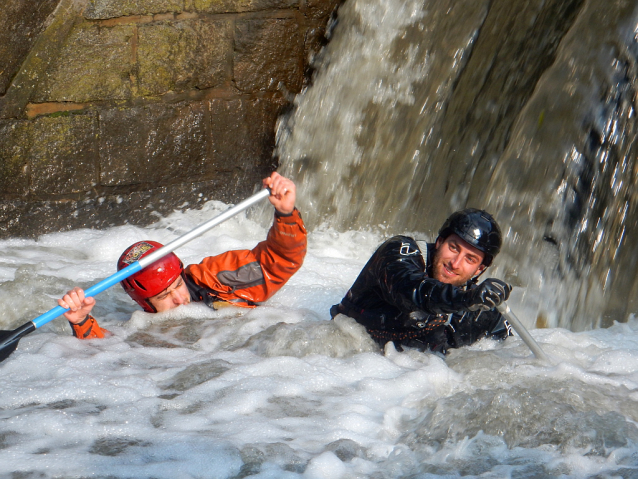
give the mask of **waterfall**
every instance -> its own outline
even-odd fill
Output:
[[[312,84],[296,97],[293,110],[279,122],[277,151],[283,171],[299,182],[300,202],[310,227],[382,229],[387,235],[408,232],[433,240],[441,223],[452,211],[465,207],[481,207],[494,214],[504,231],[504,249],[488,274],[507,279],[517,288],[512,298],[530,326],[583,330],[623,321],[638,307],[638,257],[633,248],[638,241],[635,101],[638,88],[638,1],[603,3],[595,0],[443,0],[347,0],[340,8],[328,45],[316,59]]]

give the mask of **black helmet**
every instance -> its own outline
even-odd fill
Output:
[[[440,238],[444,240],[452,234],[455,234],[468,243],[483,252],[485,256],[483,262],[484,266],[489,266],[494,258],[499,253],[502,243],[502,235],[499,226],[490,214],[482,210],[470,208],[455,212],[445,221],[438,234]]]

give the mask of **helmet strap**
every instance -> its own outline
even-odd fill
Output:
[[[468,286],[475,285],[477,284],[480,277],[481,276],[484,274],[487,269],[488,268],[484,268],[480,273],[472,278],[468,281]]]
[[[157,311],[155,307],[154,307],[150,301],[150,298],[146,298],[144,301],[149,307],[152,311],[150,312],[155,313],[157,313]]]

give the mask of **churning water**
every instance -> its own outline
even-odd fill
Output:
[[[269,303],[250,311],[231,308],[213,311],[196,304],[158,315],[142,313],[117,286],[99,296],[95,314],[114,335],[104,340],[79,341],[61,318],[22,339],[16,352],[0,365],[0,477],[40,477],[336,479],[445,478],[638,478],[638,320],[628,316],[637,286],[635,164],[636,6],[634,1],[560,0],[348,0],[343,6],[330,43],[319,59],[313,86],[297,98],[295,110],[279,127],[279,151],[284,171],[299,181],[301,210],[312,226],[307,259],[299,272]],[[487,340],[444,357],[412,351],[380,353],[359,325],[344,317],[329,321],[328,308],[342,297],[376,246],[390,233],[412,231],[429,240],[450,210],[466,205],[490,208],[503,224],[507,245],[492,273],[516,284],[510,303],[554,363],[540,364],[516,336],[500,344]],[[145,238],[166,242],[195,227],[224,206],[209,202],[203,210],[175,214],[146,229],[124,226],[102,231],[83,230],[44,236],[37,240],[0,240],[0,327],[11,330],[54,306],[56,298],[73,285],[88,286],[113,273],[117,257],[127,245]],[[252,247],[267,234],[261,224],[238,216],[178,251],[187,263],[230,249]],[[579,332],[603,321],[612,327]]]
[[[499,274],[526,291],[525,306],[535,316],[538,325],[584,330],[621,319],[638,309],[638,155],[636,109],[638,94],[638,1],[559,0],[348,0],[341,8],[331,41],[318,60],[313,85],[295,99],[296,110],[280,124],[278,152],[285,171],[304,185],[303,205],[311,224],[328,224],[341,229],[382,225],[395,232],[420,231],[432,236],[451,212],[464,206],[484,208],[496,215],[506,234],[504,255],[497,266]]]
[[[361,327],[346,318],[329,322],[328,308],[340,299],[382,237],[364,230],[341,232],[319,228],[309,234],[309,252],[303,267],[270,302],[254,310],[228,308],[214,312],[197,303],[158,315],[142,313],[117,285],[99,296],[95,314],[114,335],[104,340],[79,341],[61,317],[22,339],[17,350],[0,365],[0,478],[64,477],[159,478],[440,478],[458,477],[523,478],[557,477],[638,478],[638,320],[580,334],[557,328],[531,331],[556,364],[540,364],[517,336],[499,344],[488,340],[453,352],[446,358],[414,351],[379,353]],[[0,240],[2,329],[12,329],[56,305],[54,299],[76,283],[85,287],[113,273],[117,257],[129,243],[145,238],[168,242],[216,214],[223,205],[209,202],[203,210],[176,214],[147,229],[125,226],[103,231],[84,230],[43,236],[38,240]],[[188,263],[233,248],[249,248],[265,237],[266,229],[243,216],[231,220],[183,247],[179,255]],[[517,310],[521,291],[509,303]]]

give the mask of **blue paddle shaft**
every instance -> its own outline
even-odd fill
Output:
[[[117,272],[109,277],[90,287],[85,290],[85,297],[92,297],[104,291],[119,282],[123,280],[142,269],[142,265],[138,261]],[[36,328],[38,328],[56,318],[69,310],[69,309],[58,306],[32,320],[32,322]]]
[[[141,270],[191,240],[261,200],[270,196],[270,189],[263,189],[258,193],[241,202],[168,244],[157,250],[145,256],[138,261],[119,271],[109,277],[90,287],[85,290],[85,297],[93,297],[121,281]],[[38,328],[58,317],[70,309],[58,306],[32,320],[33,325]]]

